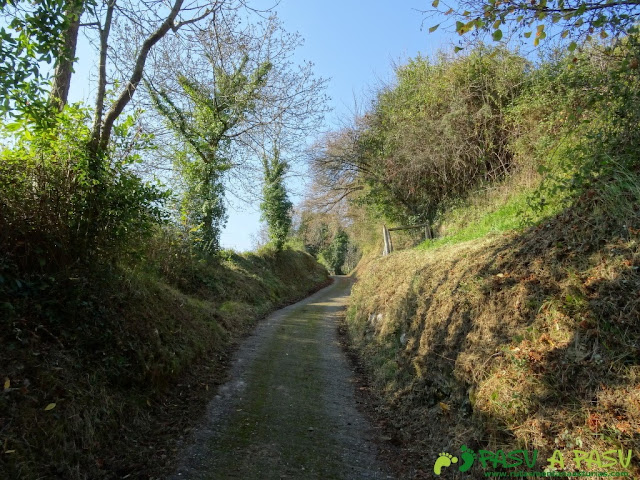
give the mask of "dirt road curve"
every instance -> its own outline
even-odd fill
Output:
[[[207,418],[182,454],[180,466],[170,479],[383,479],[392,478],[376,458],[376,446],[371,442],[372,429],[357,409],[351,371],[338,342],[336,330],[338,315],[344,308],[352,283],[347,277],[336,277],[334,284],[298,303],[276,312],[258,326],[254,334],[243,342],[234,357],[230,380],[221,387],[209,406]]]

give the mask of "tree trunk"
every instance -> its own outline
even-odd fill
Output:
[[[68,0],[65,10],[66,14],[69,18],[69,24],[64,34],[64,46],[62,51],[58,52],[57,65],[55,69],[53,82],[51,90],[51,100],[56,103],[61,111],[68,101],[68,96],[75,59],[80,22],[80,18],[84,9],[84,1],[80,0]]]
[[[151,49],[172,27],[179,28],[173,24],[185,0],[175,0],[171,10],[166,18],[156,31],[151,34],[143,43],[136,59],[136,62],[130,78],[120,95],[107,113],[102,122],[98,145],[99,149],[106,150],[109,142],[115,120],[117,119],[132,98],[142,78],[144,67],[149,53]]]

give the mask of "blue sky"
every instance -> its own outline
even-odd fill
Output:
[[[371,97],[371,92],[383,82],[392,81],[393,63],[401,62],[420,53],[430,55],[441,48],[446,48],[454,39],[439,31],[432,34],[426,32],[431,23],[425,23],[425,28],[421,31],[423,16],[417,9],[429,7],[428,0],[406,1],[388,1],[327,0],[321,1],[281,0],[276,9],[287,30],[300,33],[305,42],[298,52],[298,59],[314,62],[316,75],[329,79],[328,93],[333,111],[327,118],[327,128],[340,125],[340,119],[352,113],[355,99],[361,102]],[[252,236],[259,230],[259,213],[256,206],[247,206],[232,202],[228,224],[221,238],[223,246],[243,251],[252,248]],[[298,192],[304,189],[304,184],[292,182],[290,186]],[[294,204],[300,197],[293,197]]]
[[[427,22],[421,32],[423,16],[418,10],[429,7],[431,0],[366,1],[362,0],[281,0],[275,8],[287,31],[299,33],[306,41],[298,51],[296,61],[313,61],[316,75],[329,79],[328,90],[332,112],[327,117],[327,129],[340,125],[340,120],[350,116],[356,99],[361,103],[371,98],[376,87],[392,80],[393,64],[403,61],[420,53],[430,55],[441,48],[447,48],[454,39],[439,30],[433,34],[426,32],[431,23]],[[229,204],[229,220],[220,240],[224,247],[242,251],[251,249],[260,226],[258,204],[247,205],[228,195]],[[78,53],[80,60],[76,66],[70,101],[84,100],[91,106],[94,101],[94,92],[88,82],[89,75],[95,77],[95,58],[88,59],[86,46],[81,40]],[[299,181],[291,181],[289,186],[297,193],[303,193],[305,185]],[[295,203],[300,200],[299,194],[291,198]],[[254,6],[266,2],[255,1]]]

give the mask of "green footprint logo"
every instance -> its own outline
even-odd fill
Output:
[[[476,456],[473,450],[469,449],[466,445],[462,445],[461,448],[462,453],[460,456],[463,462],[459,467],[459,472],[466,472],[473,466]]]
[[[458,463],[458,458],[451,455],[451,454],[445,452],[441,452],[439,456],[434,465],[434,473],[439,476],[443,467],[449,467],[453,463]]]

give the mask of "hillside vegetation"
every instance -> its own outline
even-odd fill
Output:
[[[640,196],[638,54],[636,39],[630,36],[613,48],[591,43],[580,53],[558,52],[536,64],[503,49],[481,46],[466,54],[414,59],[398,68],[396,83],[380,91],[371,109],[351,127],[329,135],[318,147],[314,165],[319,182],[325,181],[324,199],[349,191],[348,211],[359,221],[346,229],[366,253],[359,266],[346,321],[348,335],[368,374],[393,440],[409,455],[396,458],[399,470],[408,477],[432,478],[434,463],[442,451],[459,456],[463,445],[474,451],[539,450],[535,471],[547,470],[552,452],[633,450],[631,463],[623,468],[633,477],[640,475],[640,392],[639,385],[640,343]],[[389,225],[430,222],[436,238],[425,241],[422,230],[392,233],[397,251],[381,258],[382,244],[361,232],[379,232],[381,219]],[[576,464],[568,453],[564,463],[550,468],[576,472],[603,470],[597,462]],[[480,478],[484,471],[509,468],[476,462],[470,478]],[[443,478],[463,478],[457,468],[443,469]],[[329,179],[340,178],[339,188],[331,190]]]
[[[430,249],[401,251],[372,262],[359,271],[348,317],[349,333],[370,372],[374,387],[382,397],[403,444],[418,460],[420,467],[428,472],[441,450],[459,453],[461,444],[477,450],[540,450],[538,469],[543,471],[553,450],[583,450],[640,449],[640,393],[638,376],[640,299],[640,256],[637,214],[632,223],[617,221],[599,209],[604,199],[598,195],[582,198],[575,206],[522,233],[507,233]],[[640,190],[622,192],[627,200],[638,205]],[[635,455],[630,470],[637,476],[640,466]]]
[[[61,478],[71,480],[109,478],[153,478],[167,475],[182,436],[196,425],[216,385],[224,379],[226,357],[235,341],[270,311],[297,300],[328,283],[328,273],[312,256],[285,243],[291,223],[291,206],[285,186],[286,175],[308,133],[317,129],[326,110],[323,79],[315,77],[310,64],[298,65],[292,57],[302,38],[286,32],[276,15],[259,15],[242,1],[196,2],[171,1],[158,10],[143,2],[55,1],[47,2],[0,2],[2,48],[0,55],[0,161],[0,477],[10,479]],[[240,254],[222,249],[220,235],[226,224],[229,193],[248,198],[261,208],[269,233],[269,243],[257,252]],[[91,72],[93,104],[69,102],[79,37],[85,42],[82,58],[96,68]]]
[[[179,438],[196,425],[215,386],[224,379],[224,363],[231,344],[270,311],[308,295],[328,282],[327,272],[306,253],[288,249],[278,252],[268,249],[256,254],[227,254],[220,262],[189,257],[165,241],[156,241],[146,263],[129,266],[99,267],[60,274],[19,276],[5,270],[0,273],[0,295],[2,318],[0,325],[4,390],[0,398],[0,423],[5,454],[0,457],[0,470],[6,478],[118,478],[131,474],[151,476],[166,474]]]

